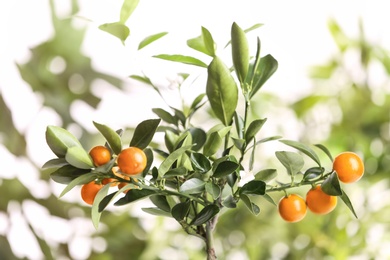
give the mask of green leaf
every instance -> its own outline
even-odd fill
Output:
[[[153,108],[152,111],[160,118],[164,121],[170,124],[178,125],[177,124],[178,120],[171,114],[165,110],[160,108]]]
[[[324,168],[322,167],[312,167],[308,169],[304,172],[303,180],[307,180],[314,179],[318,177],[324,173]]]
[[[128,204],[148,197],[152,195],[157,195],[159,191],[158,190],[146,189],[135,189],[137,188],[128,190],[125,196],[114,203],[115,206],[119,206]]]
[[[256,71],[254,72],[252,89],[250,93],[250,98],[252,98],[263,85],[275,72],[276,71],[278,66],[278,62],[269,54],[261,58],[259,65]]]
[[[173,207],[171,211],[172,216],[179,222],[185,218],[188,215],[190,207],[190,200],[187,200],[187,201],[179,203],[174,206]]]
[[[218,132],[214,132],[210,134],[210,135],[207,139],[205,144],[203,148],[203,154],[206,156],[211,156],[215,154],[221,146],[223,142],[223,141]]]
[[[288,174],[293,176],[301,171],[302,168],[304,164],[304,161],[301,155],[293,152],[285,151],[280,151],[275,153],[275,154],[278,159],[283,165],[287,170]]]
[[[247,40],[245,32],[234,22],[231,28],[231,34],[232,54],[233,64],[239,81],[243,84],[245,80],[248,73],[249,61],[249,49]]]
[[[328,98],[326,96],[322,96],[311,94],[310,95],[303,98],[299,100],[292,105],[292,108],[295,114],[300,118],[308,112],[311,111],[312,108],[321,101],[325,100]]]
[[[256,54],[254,62],[249,64],[249,69],[246,80],[247,85],[249,85],[251,90],[253,86],[256,74],[257,71],[261,60],[261,54],[260,56],[261,50],[261,42],[259,37],[257,37],[257,47]]]
[[[277,204],[276,203],[270,195],[266,193],[266,194],[263,195],[263,198],[275,206],[277,206]]]
[[[224,177],[234,172],[238,169],[239,165],[238,163],[231,161],[224,161],[220,162],[215,165],[213,165],[213,177],[218,178]]]
[[[236,111],[234,114],[234,121],[236,128],[237,134],[239,138],[237,139],[241,139],[243,140],[244,138],[243,134],[245,129],[244,128],[244,120]]]
[[[253,180],[248,182],[243,186],[241,187],[239,191],[240,195],[242,194],[251,195],[265,195],[266,183],[260,180]]]
[[[208,172],[211,168],[211,164],[207,157],[201,153],[191,153],[190,157],[192,168],[193,166],[194,171],[204,174]]]
[[[207,64],[200,60],[191,56],[187,56],[178,54],[171,55],[167,54],[162,54],[158,55],[154,55],[153,57],[165,60],[182,63],[186,64],[193,65],[205,68],[207,67]]]
[[[215,56],[215,47],[216,45],[211,34],[206,28],[202,27],[201,30],[201,35],[195,38],[187,40],[187,45],[191,48],[210,56],[213,57]]]
[[[231,125],[232,121],[238,101],[238,91],[236,83],[229,70],[219,57],[215,57],[208,67],[208,75],[206,87],[206,93],[210,103],[212,109],[217,118],[226,126]]]
[[[311,148],[304,144],[296,141],[288,140],[281,140],[279,141],[298,150],[302,152],[308,156],[312,159],[321,167],[321,163],[319,158],[317,154]]]
[[[181,156],[188,150],[193,146],[191,145],[187,145],[189,146],[184,146],[178,149],[173,152],[166,158],[164,160],[160,165],[159,169],[158,170],[158,176],[161,178],[163,178],[165,174],[169,171],[174,162],[179,159],[180,155]]]
[[[249,209],[252,214],[257,215],[260,213],[260,209],[256,204],[252,202],[249,196],[245,194],[240,194],[240,198],[244,203],[248,209]]]
[[[165,195],[153,195],[149,198],[153,204],[160,209],[166,212],[170,212],[171,210],[171,209],[168,203],[167,199]]]
[[[249,143],[255,136],[260,130],[266,121],[268,119],[257,119],[253,121],[252,121],[248,127],[245,134],[245,139],[246,143]]]
[[[216,215],[218,214],[220,210],[218,206],[213,204],[212,204],[204,207],[193,220],[191,223],[191,225],[199,226],[205,223],[211,219]]]
[[[92,160],[88,153],[84,149],[84,148],[78,146],[75,146],[68,148],[67,152],[65,156],[65,159],[68,163],[77,168],[84,169],[89,169],[94,167],[94,165]]]
[[[154,158],[153,151],[149,148],[147,148],[143,150],[147,159],[147,163],[145,168],[142,173],[142,176],[145,177],[149,171],[152,165],[153,165]]]
[[[105,209],[112,200],[114,200],[114,198],[120,194],[122,194],[122,191],[116,191],[118,192],[114,192],[110,194],[105,197],[100,201],[98,211],[101,212]]]
[[[277,170],[275,169],[265,169],[258,172],[254,175],[255,180],[260,180],[266,182],[273,180],[277,175]]]
[[[109,127],[105,125],[97,123],[98,122],[93,122],[94,125],[98,130],[104,137],[111,148],[115,154],[119,154],[121,152],[122,148],[121,138],[119,134],[115,131]]]
[[[65,157],[68,148],[76,146],[78,147],[82,147],[78,139],[71,134],[71,133],[64,129],[60,127],[54,126],[48,126],[46,130],[46,141],[48,145],[53,152],[55,154],[59,157]]]
[[[224,207],[231,208],[236,208],[237,206],[237,200],[231,195],[227,196],[222,202],[222,204]]]
[[[130,34],[130,30],[127,26],[122,23],[118,22],[114,22],[112,23],[106,23],[99,26],[99,29],[108,33],[116,37],[121,41],[123,45],[125,41],[129,35]]]
[[[54,181],[58,183],[64,184],[68,184],[73,180],[80,176],[90,172],[89,168],[88,170],[80,169],[68,164],[68,165],[63,166],[50,174],[50,178]]]
[[[205,143],[207,139],[207,135],[203,129],[193,127],[189,129],[189,131],[192,137],[193,146],[193,150],[195,151],[199,151],[203,146]]]
[[[325,179],[323,183],[321,185],[323,192],[329,195],[336,196],[340,196],[343,194],[338,177],[336,173],[334,171],[333,173],[329,175],[329,177]]]
[[[173,177],[186,175],[188,172],[187,168],[180,166],[181,167],[174,168],[169,170],[165,173],[164,178],[168,178]]]
[[[332,163],[334,160],[330,152],[324,145],[320,144],[316,144],[315,146],[322,150],[328,157]]]
[[[121,8],[120,15],[120,22],[124,24],[129,18],[133,12],[136,8],[139,2],[139,0],[124,0],[123,4]]]
[[[155,41],[159,39],[168,34],[167,32],[161,32],[147,37],[140,42],[138,46],[138,50],[139,50],[145,47]]]
[[[205,182],[201,180],[196,178],[192,178],[192,179],[187,180],[180,186],[179,190],[181,193],[194,194],[199,193],[204,191],[205,187]]]
[[[342,190],[342,193],[341,198],[345,204],[350,210],[356,218],[358,218],[356,213],[350,200],[346,193]]]
[[[147,208],[142,208],[143,211],[149,214],[157,216],[172,217],[171,213],[160,209],[161,208],[154,207],[151,207]]]
[[[76,186],[79,185],[87,184],[88,183],[95,180],[97,176],[95,173],[88,173],[81,175],[71,181],[64,189],[59,196],[59,199]]]
[[[205,186],[205,188],[206,192],[210,194],[214,200],[218,199],[221,195],[221,189],[218,185],[213,182],[207,182]]]
[[[245,33],[247,33],[258,28],[262,26],[264,24],[257,23],[259,24],[256,24],[244,30]],[[231,40],[229,40],[229,42],[225,45],[224,49],[225,48],[231,44]]]
[[[66,165],[70,165],[69,164],[65,159],[66,158],[55,158],[46,162],[42,167],[42,169],[55,168],[59,168]]]
[[[192,110],[192,114],[193,113],[205,103],[201,103],[206,95],[205,93],[202,93],[200,94],[195,98],[190,107],[190,109]]]
[[[99,211],[99,207],[100,203],[106,196],[110,187],[110,185],[108,184],[102,187],[96,195],[91,209],[91,216],[92,222],[96,230],[97,229],[99,224],[102,211]]]
[[[141,149],[145,149],[149,144],[151,142],[154,135],[161,120],[162,119],[151,119],[143,121],[136,126],[131,142],[130,141],[130,146],[137,147]]]

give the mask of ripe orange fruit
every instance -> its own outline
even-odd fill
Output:
[[[307,206],[311,212],[322,215],[330,212],[336,207],[337,203],[337,198],[338,197],[329,195],[323,192],[320,185],[317,185],[316,187],[309,190],[306,195],[306,202]]]
[[[364,165],[362,159],[356,154],[352,152],[344,152],[335,157],[333,164],[333,169],[336,173],[337,174],[340,181],[344,183],[352,183],[357,181],[363,176],[364,172]]]
[[[107,147],[103,146],[95,146],[89,151],[89,155],[90,155],[93,161],[95,166],[100,166],[105,164],[109,162],[111,158],[111,153],[109,149]]]
[[[307,207],[305,202],[304,199],[299,196],[295,194],[291,194],[289,195],[284,197],[279,201],[278,208],[280,216],[286,221],[289,222],[297,222],[301,220],[305,217],[307,211]]]
[[[120,184],[119,182],[118,189],[119,190],[128,184],[130,183],[125,182],[121,182]],[[125,190],[122,192],[126,194],[130,189],[126,190]]]
[[[140,149],[136,147],[130,147],[123,149],[118,156],[117,161],[117,163],[119,167],[121,172],[130,175],[135,175],[141,173],[145,168],[147,163],[147,159],[145,153]]]
[[[95,183],[95,181],[93,181],[89,183],[83,185],[81,189],[81,196],[84,202],[85,202],[90,205],[92,205],[94,200],[96,196],[99,191],[103,186],[102,184]]]
[[[111,187],[117,186],[118,184],[118,183],[117,179],[113,178],[104,178],[101,183],[104,185],[109,184],[110,184]]]

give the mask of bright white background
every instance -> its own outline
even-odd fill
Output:
[[[117,21],[122,1],[106,0],[80,0],[80,12],[75,20],[75,25],[88,26],[87,34],[83,49],[86,55],[90,56],[96,69],[125,79],[131,74],[138,73],[141,69],[160,76],[171,72],[157,61],[151,62],[149,55],[161,53],[177,53],[188,50],[185,45],[186,40],[200,35],[200,26],[206,27],[213,35],[220,48],[228,41],[231,23],[236,22],[244,29],[261,22],[264,26],[249,34],[249,39],[254,51],[255,37],[259,36],[262,41],[262,54],[271,54],[279,61],[279,69],[266,86],[266,90],[275,92],[282,98],[291,99],[310,89],[310,82],[307,78],[307,70],[310,65],[322,63],[336,50],[327,29],[327,20],[331,17],[335,18],[349,36],[357,35],[359,17],[363,17],[368,39],[389,47],[390,39],[388,28],[390,21],[388,13],[387,1],[375,0],[335,0],[323,1],[301,0],[276,0],[272,1],[256,0],[199,0],[195,1],[183,0],[141,0],[138,7],[128,22],[131,34],[124,47],[117,39],[97,29],[100,24]],[[53,33],[50,17],[49,1],[14,0],[0,2],[0,91],[13,113],[16,126],[20,131],[25,132],[28,138],[29,150],[36,164],[40,165],[53,156],[44,143],[44,133],[46,125],[60,122],[57,117],[41,107],[41,103],[18,74],[15,62],[22,63],[30,57],[29,49],[50,38]],[[1,178],[10,178],[17,177],[27,170],[31,175],[21,178],[36,197],[47,197],[49,189],[39,181],[38,173],[21,158],[14,158],[0,143],[0,159],[2,163]],[[127,124],[122,117],[108,116],[109,108],[116,104],[116,109],[129,107],[121,93],[107,93],[98,111],[83,111],[84,121],[90,122],[98,118],[105,123],[118,125]],[[23,219],[15,212],[12,218],[16,228],[8,239],[25,242],[12,245],[19,255],[37,259],[41,256],[34,243],[27,243],[29,236],[23,230]],[[152,34],[164,31],[170,32],[164,41],[168,43],[162,48],[136,53],[135,48],[140,40]],[[55,0],[58,16],[67,17],[70,7],[69,0]],[[36,214],[57,228],[62,225],[70,227],[53,219],[49,220],[46,212]],[[46,228],[47,236],[56,242],[69,236],[65,231],[62,238],[50,233]],[[8,220],[0,216],[0,235],[4,232]],[[143,119],[147,111],[137,114]],[[13,211],[17,212],[19,205],[13,205]],[[19,163],[19,168],[15,170],[14,163]],[[75,219],[72,225],[79,225]]]

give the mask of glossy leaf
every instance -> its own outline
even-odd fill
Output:
[[[91,216],[92,222],[96,230],[97,229],[98,229],[99,224],[101,215],[102,213],[103,212],[99,211],[99,207],[100,203],[106,196],[110,187],[109,183],[108,185],[103,186],[96,195],[91,209]]]
[[[153,57],[165,60],[182,63],[186,64],[191,65],[197,66],[205,68],[207,67],[207,64],[200,60],[191,56],[187,56],[178,54],[168,55],[170,54],[161,54],[159,55],[154,55]]]
[[[44,169],[53,168],[59,168],[70,164],[64,159],[66,158],[54,158],[44,163],[44,165],[40,168]]]
[[[252,98],[268,79],[276,72],[278,65],[278,61],[271,56],[269,54],[261,58],[259,65],[257,69],[254,73],[252,88],[250,92],[250,98]]]
[[[296,141],[288,140],[281,140],[279,141],[298,150],[302,152],[308,156],[313,160],[321,167],[321,163],[319,158],[317,154],[308,146],[302,143]]]
[[[97,176],[96,174],[92,173],[88,173],[81,175],[71,181],[63,190],[59,196],[60,198],[63,196],[72,189],[78,185],[83,185],[95,180]]]
[[[190,158],[192,166],[194,170],[195,171],[200,173],[203,174],[207,173],[211,168],[211,164],[207,157],[201,153],[191,153]]]
[[[214,166],[213,167],[213,177],[218,178],[224,177],[234,172],[238,169],[239,165],[238,163],[231,161],[224,161],[220,162]]]
[[[248,182],[241,187],[239,192],[240,194],[253,195],[264,195],[265,193],[266,186],[265,182],[264,182],[260,180],[253,180]]]
[[[189,146],[184,146],[174,151],[170,154],[164,160],[161,164],[158,170],[158,176],[161,178],[163,178],[165,174],[169,171],[171,167],[179,158],[181,156],[188,150],[193,146],[191,145],[187,145]]]
[[[255,180],[260,180],[266,182],[273,180],[277,175],[277,170],[275,169],[265,169],[258,172],[254,175]]]
[[[118,22],[114,22],[112,23],[106,23],[99,26],[99,29],[108,33],[116,37],[120,40],[122,40],[121,41],[123,45],[125,41],[130,34],[130,30],[125,24]]]
[[[240,194],[240,198],[244,203],[248,209],[249,209],[252,214],[257,215],[260,213],[260,209],[256,204],[252,202],[249,196],[245,194]]]
[[[219,132],[214,132],[210,134],[210,135],[207,139],[203,149],[203,154],[206,156],[211,156],[215,154],[219,149],[221,146],[223,142],[221,136],[217,133]]]
[[[178,125],[177,124],[178,121],[175,117],[165,110],[160,108],[153,108],[152,111],[160,118],[164,121],[170,124]]]
[[[216,45],[210,32],[204,27],[202,27],[201,30],[201,35],[195,38],[190,39],[187,41],[187,45],[191,48],[210,56],[213,57],[215,56],[215,45]]]
[[[65,156],[65,160],[70,164],[77,168],[84,169],[89,169],[94,167],[94,165],[92,159],[88,153],[84,149],[84,148],[78,146],[75,146],[68,148],[67,152]]]
[[[161,208],[155,207],[151,207],[147,208],[142,208],[142,212],[143,211],[149,214],[157,216],[170,217],[172,217],[171,213],[160,209]]]
[[[63,128],[55,126],[48,126],[46,129],[45,137],[46,135],[46,141],[48,145],[53,152],[55,154],[59,157],[65,157],[68,148],[76,146],[78,147],[82,147],[78,139],[75,137],[69,132]]]
[[[221,189],[218,185],[213,182],[207,182],[205,186],[205,188],[206,192],[210,194],[214,200],[215,200],[219,198],[221,194]]]
[[[158,208],[166,212],[170,212],[171,210],[171,209],[168,203],[166,196],[162,195],[153,195],[149,198],[153,204]]]
[[[151,142],[154,135],[161,120],[162,119],[151,119],[143,121],[136,126],[130,145],[131,146],[137,147],[141,149],[145,149],[149,144]]]
[[[224,207],[231,208],[236,208],[237,206],[237,200],[231,195],[227,196],[222,202],[222,204]]]
[[[104,137],[111,148],[115,154],[119,154],[121,152],[122,148],[122,144],[120,135],[115,131],[109,127],[105,125],[97,123],[98,122],[93,122],[94,125]]]
[[[205,188],[205,182],[201,180],[196,178],[193,178],[186,181],[180,186],[179,191],[183,193],[192,194],[203,192]]]
[[[289,175],[295,175],[300,172],[304,164],[304,161],[301,155],[293,152],[285,151],[280,151],[275,153],[275,154],[278,159],[287,170],[287,171]]]
[[[245,134],[245,139],[246,143],[248,143],[252,141],[252,140],[255,136],[260,130],[266,121],[268,119],[255,119],[257,120],[253,120],[248,127]]]
[[[143,48],[157,40],[168,34],[167,32],[162,32],[160,33],[154,34],[147,37],[140,42],[138,46],[138,50],[142,49]]]
[[[324,168],[322,167],[312,167],[308,169],[304,172],[303,180],[309,180],[314,179],[320,176],[324,173]]]
[[[343,192],[342,191],[338,177],[336,173],[334,171],[329,177],[325,179],[325,180],[321,185],[323,192],[329,195],[336,196],[341,196]]]
[[[334,161],[333,157],[328,149],[324,145],[320,144],[316,144],[315,146],[322,150],[328,157],[332,163]]]
[[[185,218],[188,215],[191,203],[188,199],[187,201],[179,203],[172,207],[171,213],[174,218],[179,222]]]
[[[144,199],[152,195],[156,195],[158,194],[158,190],[146,189],[135,189],[137,188],[128,190],[125,196],[114,203],[114,205],[119,206],[128,204],[139,200]]]
[[[73,180],[80,176],[89,172],[90,172],[90,170],[80,169],[68,164],[68,165],[63,166],[56,170],[50,174],[50,178],[54,181],[58,183],[64,184],[68,184]]]
[[[346,193],[342,190],[342,195],[340,196],[342,200],[345,204],[350,210],[356,218],[358,218],[356,213],[350,200]]]
[[[168,178],[173,177],[186,175],[188,173],[188,169],[184,167],[180,166],[181,167],[176,167],[167,171],[164,176],[164,178]]]
[[[231,35],[232,55],[233,63],[238,80],[243,84],[245,80],[248,73],[249,61],[250,56],[249,55],[249,49],[247,40],[245,32],[234,22],[231,28]]]
[[[212,109],[217,118],[226,126],[231,125],[232,121],[238,101],[238,91],[236,83],[229,70],[219,57],[215,57],[208,67],[208,76],[206,86],[206,93],[210,103]]]
[[[212,204],[204,207],[196,216],[191,223],[191,225],[193,225],[198,226],[203,224],[210,220],[219,213],[220,210],[218,206],[213,204]]]
[[[189,131],[192,137],[193,146],[193,150],[195,151],[199,151],[203,146],[205,143],[207,139],[207,135],[203,129],[193,127],[189,129]]]

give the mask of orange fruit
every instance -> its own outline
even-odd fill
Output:
[[[113,178],[104,178],[101,183],[104,185],[109,184],[110,184],[111,187],[119,185],[118,184],[118,183],[117,179]]]
[[[94,181],[91,182],[83,185],[81,189],[81,197],[83,200],[85,202],[90,205],[92,205],[94,200],[96,196],[99,191],[103,186],[102,184],[99,184]]]
[[[278,206],[279,213],[280,215],[285,221],[290,222],[297,222],[301,220],[305,217],[307,211],[307,207],[305,202],[303,198],[295,194],[290,194],[280,199]]]
[[[89,155],[90,155],[93,161],[95,166],[100,166],[105,164],[109,162],[111,158],[111,153],[109,149],[107,147],[103,146],[95,146],[89,151]]]
[[[333,164],[333,169],[336,173],[337,174],[340,181],[344,183],[352,183],[357,181],[363,176],[364,172],[364,165],[362,159],[356,154],[352,152],[344,152],[335,157]]]
[[[119,154],[117,159],[117,163],[119,167],[121,172],[130,175],[135,175],[141,173],[145,168],[147,163],[147,159],[145,153],[140,149],[136,147],[130,147],[123,149]]]
[[[338,197],[329,195],[323,192],[321,187],[322,186],[318,185],[317,186],[309,190],[306,195],[306,202],[307,206],[311,212],[322,215],[330,212],[336,207],[337,203],[337,198]]]

